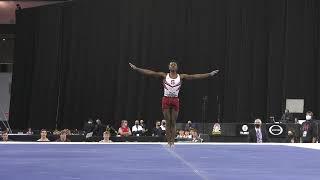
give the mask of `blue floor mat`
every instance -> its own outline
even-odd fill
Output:
[[[114,180],[124,179],[133,180],[202,180],[206,179],[213,180],[228,180],[257,179],[262,180],[266,179],[271,180],[283,179],[298,180],[320,180],[320,173],[318,165],[320,161],[320,151],[316,150],[278,145],[266,145],[262,146],[256,145],[189,145],[178,144],[172,149],[160,144],[44,144],[0,144],[1,160],[2,164],[0,170],[1,179],[8,180],[15,179],[52,180],[73,179]]]

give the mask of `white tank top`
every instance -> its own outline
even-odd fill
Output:
[[[163,81],[164,91],[164,96],[169,97],[178,97],[178,96],[182,81],[181,82],[180,76],[181,75],[177,74],[177,78],[174,79],[169,76],[169,72],[166,77]]]

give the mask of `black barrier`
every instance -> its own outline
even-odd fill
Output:
[[[206,136],[205,141],[208,142],[247,142],[247,136],[250,130],[254,128],[254,125],[251,123],[220,123],[220,128],[221,134],[213,136],[212,133],[214,123],[206,123],[204,127],[205,127],[205,135],[209,135],[209,137]],[[289,130],[295,133],[295,137],[299,138],[300,134],[300,130],[301,124],[280,124],[275,123],[273,124],[263,124],[262,128],[265,128],[270,136],[271,142],[284,142],[287,136],[287,133]],[[131,136],[126,138],[118,137],[111,137],[111,140],[117,142],[123,142],[127,141],[132,142],[157,142],[164,141],[165,138],[160,139],[160,138],[144,136],[138,137]],[[20,135],[14,134],[16,135],[9,135],[9,138],[15,141],[35,141],[41,137],[38,135]],[[68,136],[70,140],[76,142],[89,141],[97,141],[100,139],[87,139],[82,135],[71,135],[73,136]],[[177,129],[184,128],[185,123],[177,123]],[[50,135],[47,137],[51,140],[54,140],[58,138],[57,136]],[[195,123],[195,127],[202,127],[201,123]],[[202,130],[197,129],[200,133]],[[320,124],[316,120],[315,123]]]
[[[255,127],[253,126],[255,125],[251,124],[245,123],[247,124],[239,124],[235,127],[237,127],[236,130],[236,134],[239,136],[247,136],[249,135],[249,131]]]
[[[142,136],[138,137],[137,136],[121,137],[120,137],[113,136],[109,138],[114,142],[161,142],[165,141],[165,138],[163,137]],[[32,142],[36,141],[41,138],[40,137],[39,135],[26,135],[10,134],[9,137],[10,140],[15,141],[28,142]],[[69,139],[73,142],[97,142],[101,140],[103,138],[94,136],[86,139],[84,135],[68,135],[67,138]],[[55,141],[59,138],[59,136],[51,135],[49,135],[48,138],[49,140],[54,142]]]
[[[287,137],[287,125],[285,124],[278,124],[274,123],[276,124],[266,124],[266,128],[268,132],[269,137]]]

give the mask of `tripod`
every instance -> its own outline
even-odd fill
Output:
[[[202,105],[202,134],[205,134],[205,129],[206,115],[206,111],[207,107],[205,106],[207,106],[208,96],[205,96],[201,99],[203,100]]]
[[[2,105],[0,104],[1,113],[3,114],[4,120],[5,121],[1,121],[2,123],[6,129],[7,130],[9,130],[9,133],[13,133],[12,132],[10,125],[8,121],[7,115],[5,113]]]

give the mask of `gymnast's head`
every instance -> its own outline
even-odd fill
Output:
[[[178,66],[176,62],[174,61],[173,61],[169,63],[169,68],[170,72],[176,72],[178,70]]]

